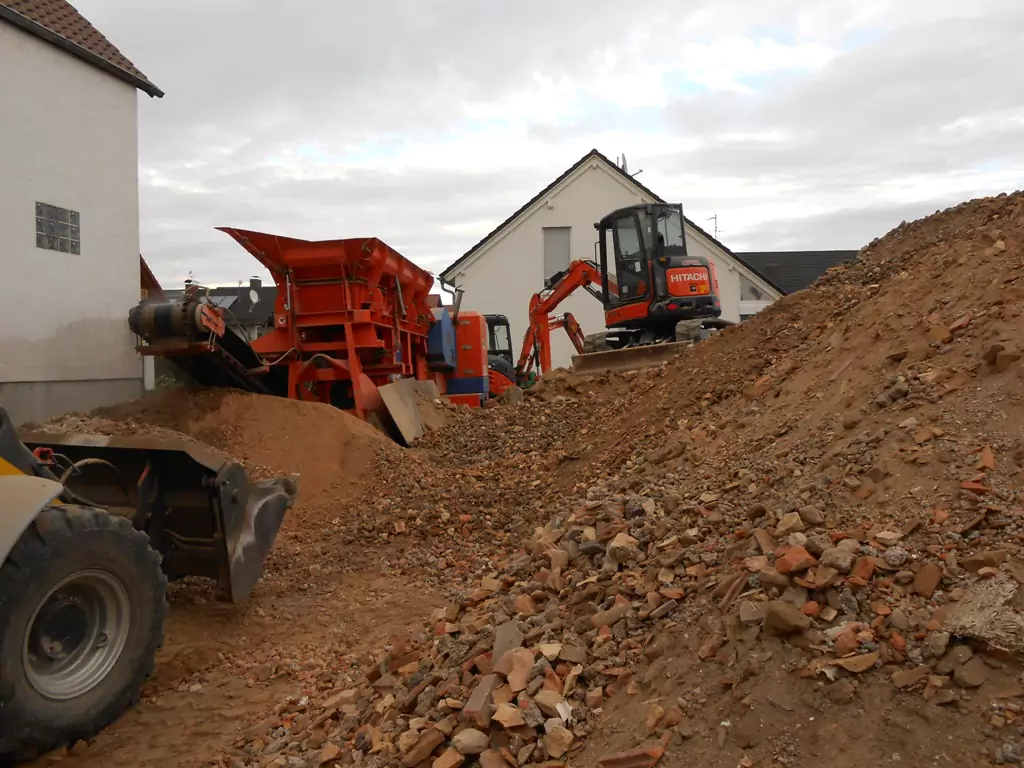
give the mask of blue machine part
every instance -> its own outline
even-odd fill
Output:
[[[457,364],[457,351],[455,326],[446,307],[432,309],[435,322],[429,330],[427,340],[427,362],[430,369],[439,371],[454,370]]]
[[[489,377],[472,377],[450,378],[446,379],[446,394],[484,394],[489,392]]]

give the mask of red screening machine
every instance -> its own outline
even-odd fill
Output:
[[[483,315],[461,311],[455,319],[432,293],[433,277],[377,238],[310,241],[232,228],[222,228],[270,271],[278,288],[271,332],[251,341],[232,324],[229,313],[204,301],[203,289],[190,285],[181,301],[161,303],[142,302],[129,313],[129,327],[146,342],[137,347],[142,354],[168,357],[200,385],[229,387],[292,398],[326,402],[372,421],[388,412],[384,387],[397,381],[432,382],[438,394],[471,407],[479,407],[488,394],[487,325]],[[433,392],[429,383],[422,391]]]

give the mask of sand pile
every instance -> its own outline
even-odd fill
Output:
[[[525,522],[544,504],[548,524],[518,542],[526,549],[488,571],[430,626],[409,634],[312,689],[302,710],[284,702],[266,728],[241,736],[225,759],[247,766],[294,760],[330,765],[647,765],[684,763],[717,766],[912,764],[959,765],[1020,764],[1021,668],[1011,643],[1022,634],[1011,600],[1024,576],[1022,490],[1024,395],[1019,356],[1024,292],[1024,194],[972,202],[900,228],[865,249],[859,261],[658,369],[550,386],[549,395],[459,421],[431,435],[436,452],[455,444],[463,456],[484,435],[479,457],[458,476],[468,489],[443,501],[462,510],[458,525],[423,524],[424,541],[471,542],[491,514],[510,522],[496,544],[507,552],[521,530],[510,511],[519,501]],[[401,509],[409,498],[398,488],[388,503]],[[518,469],[518,489],[496,472]],[[547,442],[544,429],[559,429],[563,439]]]
[[[401,456],[401,450],[372,426],[340,410],[320,403],[297,401],[230,390],[168,389],[122,404],[81,415],[69,415],[53,420],[40,428],[117,435],[148,435],[156,437],[193,439],[243,463],[257,477],[279,474],[300,473],[300,497],[295,513],[288,517],[288,526],[315,524],[338,514],[338,505],[358,494],[375,481],[374,472],[381,455]]]

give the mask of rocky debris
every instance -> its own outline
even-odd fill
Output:
[[[768,634],[778,636],[786,636],[799,634],[811,627],[811,618],[794,605],[780,600],[767,604],[763,618],[763,629]]]
[[[467,728],[457,732],[452,739],[452,746],[462,755],[477,755],[489,749],[490,741],[487,734],[473,728]]]
[[[1017,585],[1024,581],[1024,444],[1017,428],[1024,414],[1019,354],[1024,296],[1024,194],[972,202],[902,226],[865,248],[851,265],[830,271],[811,289],[782,299],[752,319],[693,347],[669,364],[641,371],[586,377],[561,372],[542,379],[518,404],[470,413],[458,410],[411,453],[379,452],[375,480],[346,519],[325,531],[348,548],[388,545],[385,567],[410,581],[443,584],[452,604],[374,653],[346,660],[344,669],[302,671],[303,693],[280,705],[269,725],[239,735],[223,762],[263,768],[277,758],[316,763],[325,744],[339,745],[339,765],[561,765],[585,758],[617,768],[655,763],[667,751],[742,749],[733,764],[770,752],[786,765],[821,763],[821,737],[778,724],[768,737],[745,733],[742,714],[763,697],[743,686],[778,676],[801,688],[818,718],[839,707],[833,725],[860,724],[882,687],[903,707],[958,712],[964,734],[979,733],[985,749],[955,764],[1016,760],[1021,695],[998,688],[1017,680],[1024,629],[1017,611]],[[642,710],[607,754],[588,755],[590,736]],[[340,548],[303,554],[304,563],[329,569]],[[938,762],[927,743],[915,755],[898,748],[908,765]],[[685,683],[663,674],[669,663],[693,664]],[[788,713],[801,704],[779,699],[770,705]]]
[[[688,549],[679,538],[658,537],[650,519],[629,514],[626,500],[593,500],[537,529],[525,555],[511,560],[505,572],[487,576],[456,605],[437,611],[434,625],[407,636],[371,662],[363,676],[346,680],[348,696],[325,690],[310,719],[333,741],[347,745],[343,760],[378,759],[384,764],[400,755],[405,765],[417,765],[430,758],[444,765],[461,765],[459,758],[492,752],[521,764],[561,759],[581,749],[606,696],[625,689],[630,681],[629,667],[641,656],[663,626],[673,626],[672,617],[693,581],[683,566],[658,568],[654,574],[640,563],[676,561]],[[307,730],[297,730],[286,736],[283,749],[306,758]],[[236,748],[248,755],[260,739],[237,743]],[[582,542],[605,543],[605,549],[583,550]],[[534,610],[522,612],[522,597],[529,597]],[[355,702],[344,707],[326,706],[340,700]]]

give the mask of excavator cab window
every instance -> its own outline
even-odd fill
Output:
[[[486,319],[488,328],[488,353],[505,359],[512,363],[512,348],[509,322],[504,315],[487,315]]]
[[[624,304],[644,298],[648,293],[649,281],[647,259],[643,229],[635,211],[629,211],[616,219],[613,226],[614,238],[614,266],[615,280],[618,290],[617,303]]]
[[[685,255],[685,244],[681,209],[675,206],[660,208],[655,215],[656,223],[656,231],[659,236],[664,248],[664,255],[674,256],[679,255]]]

